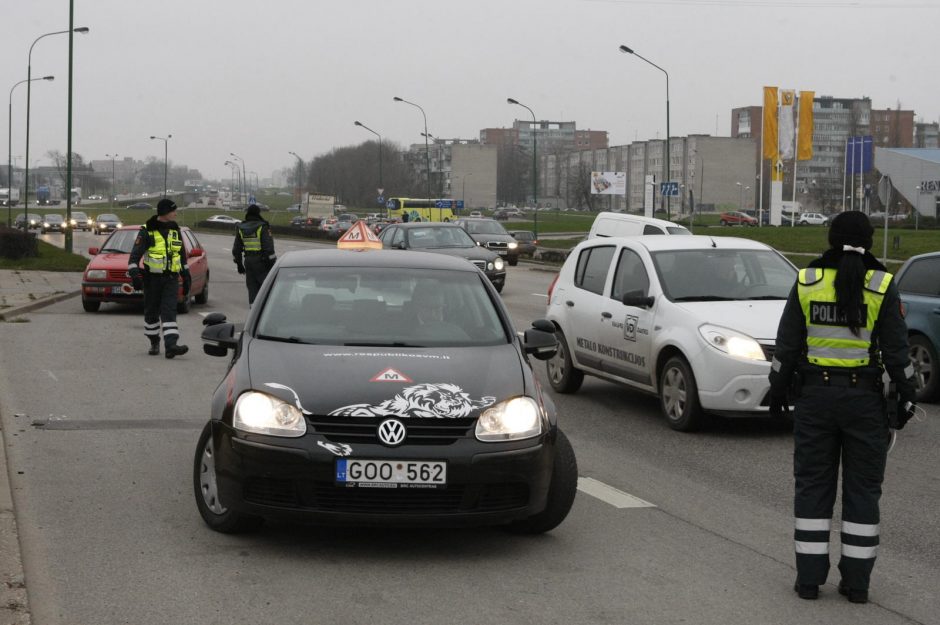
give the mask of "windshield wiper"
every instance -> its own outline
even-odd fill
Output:
[[[299,344],[315,345],[317,343],[295,336],[285,337],[269,335],[258,335],[258,339]]]
[[[424,347],[421,345],[411,344],[403,342],[399,342],[349,342],[343,343],[344,346],[353,347]]]
[[[694,302],[717,301],[734,301],[738,298],[709,295],[699,295],[695,296],[689,296],[674,298],[673,301],[678,302]]]
[[[786,300],[787,298],[786,296],[772,295],[765,295],[763,296],[747,297],[746,300]]]

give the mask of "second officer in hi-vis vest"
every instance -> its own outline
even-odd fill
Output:
[[[841,551],[839,592],[855,603],[867,603],[870,577],[880,541],[880,499],[891,429],[901,429],[912,414],[916,389],[908,353],[907,331],[894,278],[870,252],[873,242],[873,228],[864,213],[851,211],[838,214],[833,220],[827,237],[831,248],[801,271],[781,317],[771,371],[771,414],[787,410],[788,394],[796,396],[794,416],[795,540],[797,579],[794,589],[802,599],[815,599],[829,572],[829,540],[841,461],[842,467]],[[897,396],[886,399],[900,407],[890,419],[883,387],[883,371],[897,387]]]
[[[144,289],[144,333],[150,341],[149,355],[159,355],[161,329],[165,346],[165,357],[171,359],[188,351],[188,346],[179,344],[179,329],[176,321],[179,283],[182,277],[184,295],[188,298],[191,285],[191,278],[187,264],[187,259],[180,229],[175,221],[177,206],[171,199],[164,198],[157,204],[157,215],[152,216],[141,228],[130,255],[128,273],[137,289]],[[143,257],[144,272],[137,266]]]
[[[245,275],[249,298],[249,304],[253,303],[257,294],[269,271],[276,261],[273,238],[270,231],[270,224],[260,216],[260,208],[253,203],[247,209],[244,221],[239,224],[236,228],[235,240],[232,252],[238,273]]]

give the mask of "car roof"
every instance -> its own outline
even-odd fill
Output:
[[[591,239],[580,243],[578,247],[582,247],[615,243],[628,243],[646,248],[649,252],[722,248],[727,249],[745,249],[764,250],[773,248],[763,243],[742,237],[716,236],[704,235],[676,236],[642,235],[640,236],[614,237],[603,237]]]
[[[128,225],[126,224],[116,230],[138,230],[144,226],[140,224],[136,225]],[[187,226],[180,226],[180,231],[187,231],[191,229]]]
[[[454,222],[442,222],[424,221],[422,222],[412,222],[396,223],[395,225],[402,228],[410,229],[432,227],[439,227],[460,228]]]
[[[462,258],[433,253],[403,250],[367,250],[363,251],[350,249],[292,250],[279,256],[281,268],[290,267],[390,267],[412,269],[441,269],[474,272],[479,270]]]

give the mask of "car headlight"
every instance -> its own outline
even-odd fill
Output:
[[[90,270],[86,272],[86,279],[93,280],[102,280],[106,279],[107,275],[107,270]]]
[[[114,228],[120,228],[122,227],[122,223],[120,222],[119,222],[114,225]]]
[[[500,271],[504,269],[504,262],[501,258],[497,258],[494,262],[495,269],[496,271]]]
[[[254,391],[249,391],[241,395],[236,402],[233,420],[233,425],[235,429],[246,432],[283,437],[300,437],[306,433],[306,422],[300,410],[295,406],[272,396]]]
[[[518,243],[514,242],[510,242],[509,244],[508,242],[508,249],[515,249],[518,247]]]
[[[74,219],[73,218],[70,222],[70,225],[75,226],[77,223],[78,222]]]
[[[478,440],[485,442],[491,442],[526,439],[540,435],[542,431],[542,421],[537,403],[531,397],[521,396],[507,400],[489,408],[482,413],[477,422],[475,434]]]
[[[709,345],[733,357],[751,360],[767,360],[759,343],[747,335],[725,328],[708,324],[705,324],[699,327],[699,332]]]

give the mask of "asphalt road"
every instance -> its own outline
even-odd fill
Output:
[[[207,530],[194,508],[190,467],[199,430],[207,418],[211,394],[225,372],[227,359],[204,356],[200,347],[201,315],[218,310],[241,322],[247,313],[247,291],[230,258],[230,236],[200,235],[211,256],[211,301],[180,317],[182,339],[191,353],[174,360],[147,356],[140,311],[106,304],[99,313],[84,313],[77,297],[28,314],[26,323],[0,323],[0,407],[34,624],[296,623],[608,623],[693,624],[820,623],[940,623],[939,483],[936,451],[940,437],[940,409],[927,405],[928,419],[905,428],[889,459],[882,513],[882,543],[868,606],[851,605],[835,592],[836,570],[818,602],[800,601],[793,593],[791,441],[786,426],[766,420],[720,420],[705,433],[683,434],[671,431],[660,416],[656,399],[588,378],[578,395],[554,395],[562,425],[576,449],[583,488],[567,521],[542,537],[516,537],[497,530],[396,530],[269,525],[258,535],[226,536]],[[544,313],[545,293],[554,274],[523,264],[511,269],[503,295],[519,330]],[[76,252],[104,239],[75,233]],[[278,239],[278,253],[314,245]],[[538,377],[548,386],[541,363]]]

